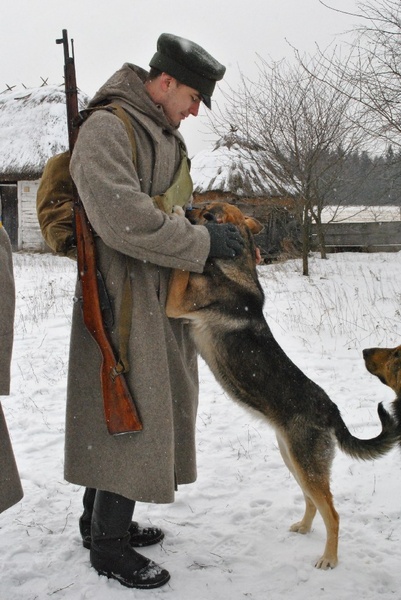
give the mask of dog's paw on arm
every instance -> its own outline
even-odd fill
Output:
[[[185,213],[184,209],[180,206],[178,205],[174,205],[172,208],[172,213],[176,214],[174,215],[185,217]]]

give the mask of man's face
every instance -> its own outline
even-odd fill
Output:
[[[163,99],[161,103],[164,111],[169,121],[173,126],[178,127],[182,121],[190,115],[197,116],[199,111],[199,107],[201,100],[200,95],[198,91],[186,85],[179,82],[175,78],[170,78]]]

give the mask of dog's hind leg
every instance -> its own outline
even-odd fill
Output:
[[[300,522],[295,523],[290,527],[290,531],[305,534],[310,532],[315,515],[317,511],[316,507],[310,497],[307,496],[304,491],[303,491],[305,502],[305,512],[303,517]],[[298,477],[297,471],[293,463],[286,445],[283,438],[277,433],[277,439],[280,452],[285,464],[303,490],[302,485]]]
[[[298,461],[295,466],[297,470],[297,479],[303,491],[307,504],[304,519],[310,518],[311,512],[318,510],[324,522],[326,530],[326,543],[323,555],[315,564],[316,567],[322,569],[334,568],[338,562],[338,548],[339,516],[334,507],[332,494],[330,488],[330,463],[326,463],[323,469],[321,463],[315,463],[315,466],[310,460],[308,466],[300,465]]]
[[[295,523],[290,527],[290,531],[302,534],[310,533],[313,521],[317,511],[316,507],[313,501],[304,493],[305,505],[305,512],[303,517],[300,521]]]
[[[328,479],[327,481],[313,482],[313,488],[311,485],[308,492],[322,517],[326,528],[326,544],[324,552],[321,558],[316,562],[315,567],[323,569],[334,568],[338,562],[338,544],[339,522],[339,516],[334,507]]]
[[[324,461],[314,465],[310,456],[308,465],[301,465],[300,460],[296,460],[284,439],[277,435],[280,451],[285,463],[302,489],[306,503],[305,512],[302,520],[291,527],[291,532],[306,533],[310,531],[316,511],[320,513],[324,522],[326,530],[326,545],[322,557],[316,562],[315,567],[323,569],[334,568],[338,562],[338,546],[339,516],[333,505],[333,500],[330,488],[330,462]]]

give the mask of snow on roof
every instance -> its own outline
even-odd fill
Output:
[[[65,151],[68,145],[65,96],[64,85],[58,86],[47,85],[38,88],[22,89],[18,91],[7,91],[0,94],[0,180],[32,179],[40,176],[49,157],[57,153]],[[88,100],[87,94],[79,92],[80,109],[84,107]]]
[[[196,154],[191,161],[191,173],[194,184],[194,193],[205,193],[209,191],[217,191],[233,193],[239,196],[275,195],[278,193],[274,186],[267,182],[259,171],[256,159],[246,158],[244,150],[238,144],[218,145],[213,150],[203,150]]]

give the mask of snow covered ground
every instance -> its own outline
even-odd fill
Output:
[[[0,515],[0,600],[122,600],[126,598],[162,598],[166,600],[379,600],[401,600],[401,453],[399,448],[377,461],[362,464],[338,452],[333,466],[332,485],[336,506],[341,516],[339,566],[333,571],[319,571],[312,566],[323,550],[325,535],[322,519],[317,515],[312,532],[304,537],[287,530],[303,513],[303,496],[281,460],[272,429],[227,398],[204,364],[200,363],[201,393],[198,426],[198,482],[180,489],[173,505],[139,505],[135,516],[143,523],[157,524],[166,531],[164,543],[142,552],[171,571],[171,583],[154,591],[130,590],[99,575],[90,567],[88,551],[81,546],[77,523],[81,510],[82,489],[63,480],[64,411],[70,319],[76,265],[66,259],[44,255],[14,254],[18,300],[16,317],[11,396],[2,400],[25,493],[23,501]],[[401,343],[401,305],[400,278],[401,254],[333,254],[324,262],[315,255],[311,261],[309,278],[302,277],[300,261],[260,267],[260,277],[266,292],[266,317],[277,338],[290,357],[338,403],[350,431],[361,437],[372,437],[379,432],[376,404],[383,399],[388,407],[394,394],[365,370],[361,354],[363,348],[379,345],[392,347]]]

